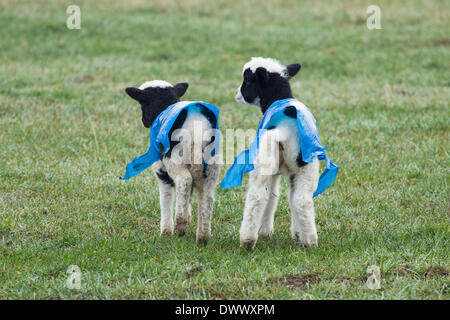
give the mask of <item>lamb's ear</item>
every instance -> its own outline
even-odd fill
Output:
[[[299,72],[301,68],[301,64],[291,64],[286,67],[287,69],[287,73],[289,77],[290,78],[294,76]]]
[[[266,83],[269,79],[269,75],[266,69],[261,67],[260,67],[256,69],[255,73],[257,77],[258,80],[262,82],[260,83]]]
[[[185,93],[188,88],[189,84],[185,82],[181,83],[177,83],[174,87],[175,91],[178,96],[178,97],[182,97]]]
[[[133,87],[129,87],[125,89],[126,93],[132,98],[138,101],[142,101],[144,97],[144,93],[141,89]]]

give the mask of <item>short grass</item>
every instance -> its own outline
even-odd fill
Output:
[[[449,299],[449,232],[449,43],[449,1],[377,1],[382,11],[382,30],[367,30],[365,9],[374,1],[198,1],[30,1],[0,0],[0,299],[212,299]],[[159,237],[158,186],[149,169],[128,182],[119,182],[127,162],[148,148],[148,131],[141,126],[139,106],[125,95],[124,88],[151,79],[164,79],[173,83],[186,80],[191,84],[185,99],[209,101],[221,108],[221,128],[256,128],[261,116],[257,109],[235,103],[233,93],[240,82],[242,65],[252,56],[276,57],[284,63],[302,62],[303,69],[291,83],[296,97],[309,106],[318,120],[322,141],[329,146],[328,156],[341,167],[336,183],[315,201],[320,246],[306,250],[293,245],[289,233],[290,216],[285,191],[280,198],[273,238],[260,241],[252,253],[239,248],[238,233],[244,204],[245,186],[230,190],[217,190],[213,221],[213,237],[206,248],[195,245],[195,215],[186,237]],[[67,5],[75,3],[82,9],[82,30],[68,30],[65,26]],[[65,288],[67,266],[77,264],[83,273],[81,291]],[[368,290],[365,285],[367,266],[377,264],[382,272],[381,290]],[[312,281],[292,281],[292,275],[299,274]],[[284,179],[282,187],[286,192],[288,183]]]

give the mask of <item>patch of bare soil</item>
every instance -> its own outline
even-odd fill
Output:
[[[429,267],[425,274],[425,277],[428,277],[433,278],[437,276],[448,276],[449,274],[449,268],[447,267],[437,266],[433,266],[433,265]]]
[[[301,274],[291,275],[289,274],[284,277],[275,278],[270,280],[270,282],[280,283],[297,288],[301,289],[305,287],[306,285],[316,283],[320,280],[320,278],[318,274],[311,273],[309,274]]]

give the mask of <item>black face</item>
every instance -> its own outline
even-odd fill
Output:
[[[249,103],[249,104],[257,102],[256,99],[260,96],[260,92],[263,86],[263,82],[262,84],[258,79],[257,74],[252,72],[250,69],[246,69],[243,75],[243,81],[240,88],[240,92],[245,102]]]
[[[246,69],[243,74],[243,81],[236,94],[236,100],[241,103],[246,104],[252,104],[261,107],[263,113],[274,101],[282,99],[292,98],[290,86],[288,80],[300,70],[300,64],[294,64],[286,67],[285,74],[281,74],[276,72],[268,72],[266,68],[262,67],[258,67],[253,73],[251,69]]]
[[[169,106],[179,101],[179,98],[184,95],[188,87],[188,83],[179,83],[172,87],[150,87],[143,89],[132,87],[126,88],[126,93],[132,98],[136,100],[141,104],[142,116],[142,122],[145,128],[150,128],[157,116]]]

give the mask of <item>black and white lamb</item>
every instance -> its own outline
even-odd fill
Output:
[[[208,239],[211,235],[211,222],[215,192],[220,168],[219,155],[211,151],[215,138],[215,132],[218,128],[218,108],[202,102],[180,102],[180,98],[184,95],[188,87],[188,83],[179,83],[173,86],[165,81],[155,80],[146,82],[138,88],[130,87],[125,90],[127,94],[140,103],[142,111],[142,121],[144,126],[151,129],[151,141],[149,150],[146,154],[136,158],[127,167],[127,172],[137,171],[128,176],[133,176],[151,164],[159,184],[161,215],[160,231],[162,235],[172,235],[174,231],[173,210],[173,202],[175,197],[175,228],[179,236],[185,235],[191,217],[190,201],[194,188],[198,193],[198,223],[196,237],[199,243],[206,244]],[[163,144],[165,138],[168,145]],[[167,136],[161,138],[162,133]]]
[[[234,164],[228,171],[221,185],[224,189],[240,185],[244,173],[250,172],[249,181],[242,224],[240,230],[240,242],[242,247],[253,248],[259,236],[263,237],[270,236],[273,232],[274,215],[279,197],[280,175],[290,176],[289,202],[291,210],[291,235],[296,242],[307,247],[317,245],[318,239],[315,222],[315,215],[313,197],[322,192],[333,182],[338,168],[327,157],[319,137],[315,119],[308,108],[292,96],[289,80],[299,72],[301,64],[293,64],[285,66],[273,59],[257,57],[245,64],[243,68],[243,81],[237,90],[235,98],[239,103],[255,105],[261,109],[263,116],[255,142],[251,144],[250,148],[237,157]],[[319,179],[319,160],[327,160],[327,167]],[[247,161],[247,165],[239,164],[238,160]]]

